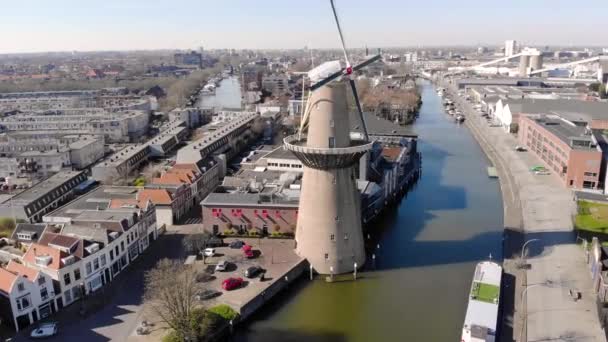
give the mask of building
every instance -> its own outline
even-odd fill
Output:
[[[297,135],[285,138],[285,147],[293,152],[304,165],[303,178],[296,233],[296,252],[307,259],[315,270],[322,274],[351,272],[357,267],[365,263],[361,217],[360,196],[357,190],[354,164],[358,164],[359,158],[371,149],[372,143],[357,143],[350,138],[349,112],[347,103],[346,84],[342,82],[335,82],[318,89],[312,93],[309,102],[317,104],[312,106],[306,140],[300,141]]]
[[[55,294],[54,290],[53,281],[48,275],[38,270],[15,261],[11,260],[6,267],[0,267],[0,317],[17,331],[23,329],[37,321],[46,318],[57,311],[54,301]]]
[[[70,200],[74,197],[74,191],[77,186],[87,180],[86,174],[81,171],[62,171],[50,177],[17,194],[4,202],[0,203],[0,216],[7,217],[14,217],[18,219],[22,219],[32,223],[37,222],[41,222],[44,215]]]
[[[177,108],[168,113],[169,115],[170,121],[179,120],[183,121],[187,128],[191,129],[196,128],[200,126],[204,123],[203,120],[203,116],[200,109],[196,108]]]
[[[514,40],[507,40],[505,41],[504,54],[507,58],[508,57],[512,56],[517,53],[517,42]]]
[[[289,87],[288,82],[289,80],[287,76],[279,74],[280,75],[266,75],[262,77],[262,89],[272,93],[275,97],[283,94],[289,91]]]
[[[591,129],[584,125],[578,125],[577,122],[571,121],[556,115],[521,116],[520,121],[519,141],[541,160],[550,171],[558,176],[565,186],[577,189],[589,189],[594,190],[601,189],[605,181],[600,177],[603,161],[602,151],[596,138],[592,133]]]
[[[190,51],[189,53],[175,53],[174,56],[174,61],[176,65],[180,66],[184,65],[188,65],[195,66],[199,68],[202,68],[203,64],[203,58],[202,54],[194,51]]]

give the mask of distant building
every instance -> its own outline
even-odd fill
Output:
[[[176,65],[191,65],[196,66],[200,68],[202,68],[203,64],[203,58],[202,54],[194,51],[192,51],[188,53],[178,53],[174,54],[174,61]]]
[[[280,75],[267,75],[262,78],[262,89],[271,92],[273,95],[278,96],[288,92],[289,88],[288,83],[288,77],[285,75],[278,74]]]
[[[504,55],[507,57],[512,56],[517,53],[517,44],[515,40],[506,40],[505,43],[504,51]]]

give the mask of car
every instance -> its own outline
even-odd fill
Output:
[[[227,291],[233,290],[238,288],[242,286],[243,284],[243,279],[241,278],[236,278],[232,277],[225,279],[222,283],[222,288]]]
[[[252,246],[247,244],[245,244],[241,247],[243,251],[251,250],[252,248]]]
[[[538,175],[550,175],[550,172],[548,171],[535,171],[535,174]]]
[[[255,257],[255,255],[253,251],[254,250],[248,249],[246,250],[244,250],[243,253],[245,257],[250,259]]]
[[[211,299],[221,295],[221,292],[219,291],[208,289],[200,292],[195,295],[195,299],[199,301],[201,301]]]
[[[262,267],[258,266],[252,266],[248,268],[247,268],[244,273],[245,277],[250,278],[254,278],[264,271]]]
[[[515,150],[519,152],[524,152],[528,150],[525,147],[521,146],[520,147],[519,145],[515,147]]]
[[[205,242],[206,247],[220,247],[224,246],[224,240],[216,236],[212,236]]]
[[[239,240],[234,240],[236,241],[232,241],[229,245],[230,248],[234,249],[238,249],[242,248],[245,244],[243,241]]]
[[[58,331],[58,324],[54,322],[47,322],[49,323],[45,323],[41,324],[31,332],[30,337],[33,338],[47,338],[56,335]]]
[[[534,166],[530,168],[530,171],[534,172],[539,171],[546,171],[547,169],[543,166]]]
[[[203,252],[204,256],[209,257],[213,257],[215,254],[215,249],[213,248],[205,248],[205,250]]]
[[[225,271],[228,265],[228,262],[225,260],[220,260],[216,266],[215,265],[215,270],[216,272]]]

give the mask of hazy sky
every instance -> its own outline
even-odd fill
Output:
[[[212,48],[298,48],[307,45],[313,48],[338,47],[338,39],[328,0],[161,0],[0,0],[0,53],[15,52],[77,50],[115,50],[207,47]],[[496,44],[509,38],[532,44],[565,45],[608,45],[606,34],[608,0],[423,0],[336,0],[348,46],[355,47],[394,46]]]

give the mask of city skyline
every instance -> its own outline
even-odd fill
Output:
[[[0,53],[16,53],[58,51],[136,50],[218,48],[255,49],[291,49],[306,46],[323,49],[339,47],[337,37],[325,33],[334,29],[328,1],[322,0],[301,3],[266,1],[261,5],[239,0],[209,3],[184,0],[169,3],[157,1],[150,3],[137,0],[128,3],[112,0],[101,3],[84,5],[73,0],[63,0],[58,7],[42,1],[6,4],[3,12],[12,14],[0,20],[0,30],[12,33],[4,37]],[[606,2],[592,1],[582,4],[563,1],[537,1],[531,4],[521,1],[490,8],[478,0],[460,2],[457,6],[446,0],[409,4],[393,0],[383,0],[372,3],[357,0],[337,2],[343,21],[348,47],[384,47],[501,45],[505,39],[514,39],[530,45],[588,45],[601,46],[602,42],[597,25],[608,8]],[[309,23],[314,18],[314,26]]]

